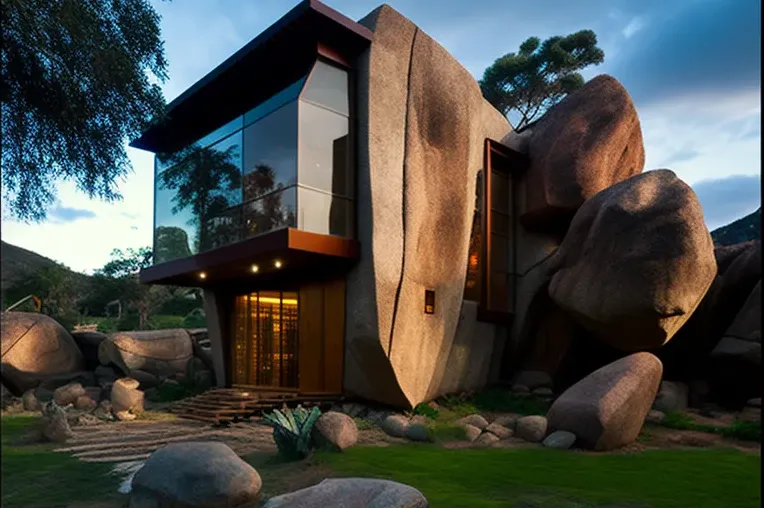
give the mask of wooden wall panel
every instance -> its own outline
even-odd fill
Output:
[[[300,288],[299,296],[299,390],[305,392],[318,392],[323,391],[323,341],[324,319],[323,290],[322,285],[311,285]]]
[[[324,391],[335,393],[342,393],[345,322],[345,279],[338,279],[326,284],[324,290]]]

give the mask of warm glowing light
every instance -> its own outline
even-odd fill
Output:
[[[199,278],[203,280],[204,279],[206,279],[206,275],[207,276],[205,272],[200,272],[198,276],[199,276]]]
[[[275,268],[281,268],[282,266],[282,262],[280,260],[276,260],[274,263]]]
[[[260,303],[271,304],[276,304],[283,303],[283,305],[297,305],[297,299],[288,299],[286,298],[282,299],[270,297],[260,297],[259,300]]]
[[[251,270],[253,273],[257,273],[259,270],[259,269],[258,265],[254,264],[251,266]]]

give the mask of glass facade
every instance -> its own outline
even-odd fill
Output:
[[[293,227],[317,233],[354,237],[354,181],[350,158],[350,103],[347,72],[319,61],[308,76],[297,81],[249,111],[180,150],[170,154],[157,154],[155,158],[155,263],[163,263],[214,249],[284,227]]]

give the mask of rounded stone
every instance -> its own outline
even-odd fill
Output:
[[[576,436],[571,432],[560,430],[550,433],[542,442],[545,447],[559,449],[568,449],[576,442]]]
[[[540,442],[546,434],[547,428],[547,419],[543,416],[535,416],[525,416],[518,419],[516,424],[515,435],[520,438],[530,442]]]

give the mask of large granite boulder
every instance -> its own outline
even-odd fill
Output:
[[[320,508],[332,506],[348,508],[428,508],[428,502],[422,493],[415,488],[399,483],[387,480],[359,478],[342,478],[340,479],[327,479],[316,485],[290,493],[274,497],[264,504],[262,508]]]
[[[599,340],[622,351],[631,352],[660,347],[669,341],[695,310],[711,284],[717,272],[712,239],[706,227],[702,210],[695,193],[670,170],[655,170],[638,175],[605,190],[587,200],[577,213],[555,257],[556,270],[549,285],[549,294],[554,302],[584,326]]]
[[[506,118],[485,100],[473,76],[427,34],[389,6],[384,4],[358,22],[373,31],[374,42],[359,62],[357,71],[358,123],[358,239],[364,247],[359,260],[347,277],[345,384],[354,393],[364,398],[408,409],[448,391],[459,391],[485,384],[489,371],[474,366],[490,365],[494,352],[494,339],[467,333],[462,343],[454,345],[463,297],[478,170],[482,167],[486,137],[500,141],[511,129]],[[422,301],[425,290],[437,288],[434,316],[422,313]]]
[[[84,369],[84,360],[82,354],[70,334],[55,320],[43,314],[18,312],[3,312],[0,316],[0,333],[2,352],[2,363],[0,370],[3,380],[7,387],[18,395],[37,386],[45,376],[75,372]]]
[[[104,365],[114,364],[124,372],[129,373],[135,369],[141,370],[157,376],[169,376],[185,372],[187,362],[193,357],[193,345],[189,333],[183,329],[170,329],[166,330],[119,332],[111,335],[99,345],[99,361]]]
[[[548,429],[550,433],[560,430],[565,430],[574,434],[579,445],[597,450],[611,450],[633,442],[637,437],[656,397],[661,380],[662,372],[661,362],[654,355],[647,353],[635,353],[599,369],[572,386],[558,397],[547,413]]]
[[[262,483],[260,477],[255,469],[244,461],[226,444],[218,442],[185,442],[168,444],[151,454],[144,465],[134,476],[132,482],[132,490],[129,503],[129,508],[166,508],[185,507],[224,508],[243,505],[257,500]]]
[[[527,176],[525,209],[521,210],[523,223],[542,229],[548,227],[550,222],[559,221],[567,224],[575,212],[585,201],[599,192],[642,172],[645,160],[642,132],[636,110],[628,93],[616,79],[606,75],[600,75],[590,80],[581,88],[553,107],[533,126],[528,148],[531,164]]]
[[[139,385],[139,381],[132,378],[121,378],[114,383],[111,390],[110,399],[114,412],[128,411],[139,412],[144,410],[144,392],[138,389]]]
[[[356,424],[352,417],[342,413],[333,411],[330,411],[321,415],[317,421],[314,428],[316,433],[317,440],[319,443],[341,451],[346,449],[355,445],[358,439],[358,429]]]
[[[99,359],[98,354],[100,343],[104,341],[107,337],[107,335],[103,333],[91,331],[74,331],[71,335],[82,353],[84,358],[85,366],[88,370],[94,370],[99,364]]]

